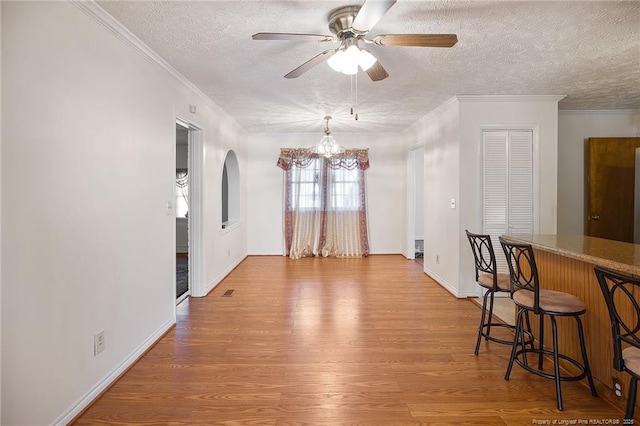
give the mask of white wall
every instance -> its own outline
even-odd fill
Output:
[[[175,169],[175,116],[186,117],[201,126],[204,140],[204,255],[207,283],[213,283],[236,262],[219,249],[229,245],[241,256],[247,251],[244,224],[221,237],[218,228],[222,162],[227,149],[234,149],[243,162],[245,134],[226,114],[205,98],[130,47],[77,6],[67,2],[2,2],[2,224],[2,424],[48,424],[68,421],[110,381],[175,322],[174,217],[165,213],[166,202],[173,200]],[[106,348],[98,357],[93,355],[93,334],[104,329]],[[189,114],[189,104],[197,107],[197,114]]]
[[[640,137],[640,112],[628,110],[610,111],[559,111],[558,140],[558,161],[561,166],[558,170],[558,233],[579,234],[584,234],[585,218],[585,150],[586,140],[591,137]]]
[[[538,137],[538,153],[533,155],[538,157],[538,170],[539,184],[537,220],[537,232],[541,234],[555,234],[557,225],[557,175],[558,129],[557,125],[558,103],[563,96],[457,96],[460,103],[461,181],[460,196],[461,222],[459,238],[461,250],[459,263],[460,273],[459,291],[463,294],[473,293],[476,289],[472,254],[464,230],[482,232],[482,181],[481,176],[482,154],[482,129],[491,128],[513,129],[534,128],[534,139]]]
[[[389,253],[401,253],[404,239],[402,226],[404,178],[404,152],[399,136],[394,134],[362,133],[332,133],[338,143],[348,148],[369,148],[370,167],[366,172],[370,250],[372,254]],[[249,139],[248,167],[249,171],[247,196],[248,232],[248,253],[253,254],[283,254],[283,170],[275,166],[282,147],[310,147],[318,143],[322,136],[321,132],[310,134],[250,134]]]
[[[473,261],[464,230],[478,231],[482,229],[481,142],[483,128],[500,128],[507,129],[534,128],[539,140],[539,196],[538,233],[556,233],[557,155],[557,102],[563,97],[555,96],[457,96],[431,112],[403,133],[403,141],[406,148],[424,143],[425,149],[425,225],[425,271],[457,297],[476,296],[477,290],[474,275]],[[456,198],[456,209],[451,209],[450,204],[451,198]]]
[[[440,106],[402,133],[405,147],[410,147],[424,144],[424,215],[423,219],[424,241],[424,270],[452,293],[458,295],[458,270],[459,244],[457,236],[459,232],[459,209],[450,210],[450,198],[459,198],[460,155],[459,130],[459,113],[457,100],[452,100]]]

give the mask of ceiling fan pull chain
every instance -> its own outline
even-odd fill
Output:
[[[353,75],[351,75],[350,78],[350,102],[351,106],[350,111],[350,115],[352,115],[354,114],[353,101]]]
[[[355,106],[357,110],[358,102],[358,73],[356,73],[355,76]],[[358,114],[356,111],[355,115],[355,119],[357,122],[358,118]]]

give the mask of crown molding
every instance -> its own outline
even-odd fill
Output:
[[[564,95],[458,95],[454,97],[462,102],[517,102],[521,101],[534,102],[558,102],[567,97]]]
[[[559,114],[564,115],[590,115],[594,114],[607,115],[625,115],[640,114],[640,109],[614,109],[610,110],[558,110]]]
[[[201,97],[206,103],[219,109],[215,102],[155,52],[141,40],[103,9],[94,0],[68,0],[70,2],[96,21],[130,48],[141,56],[157,68],[181,84]]]
[[[458,98],[456,96],[452,96],[454,97],[450,98],[446,101],[430,111],[423,116],[414,123],[415,124],[428,119],[432,116],[439,113],[439,112],[444,110],[451,105],[456,103],[457,101],[458,103]],[[414,125],[410,126],[411,127]]]

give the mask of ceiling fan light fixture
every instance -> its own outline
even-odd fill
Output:
[[[346,61],[342,68],[341,72],[346,75],[353,75],[357,74],[358,70],[358,63],[354,63]]]
[[[328,65],[334,70],[337,72],[342,72],[342,70],[345,60],[345,53],[343,49],[338,49],[327,61]]]
[[[327,61],[328,65],[335,71],[348,75],[352,75],[357,74],[359,66],[364,71],[370,68],[377,60],[370,52],[359,48],[356,40],[352,39],[348,39]]]
[[[329,49],[313,57],[284,76],[289,79],[298,77],[320,63],[327,61],[333,70],[350,75],[357,74],[359,68],[366,72],[373,83],[390,77],[388,73],[376,58],[370,52],[359,48],[359,42],[383,46],[436,47],[453,47],[458,41],[456,34],[385,34],[377,35],[372,38],[367,38],[371,30],[398,0],[365,0],[360,6],[351,5],[338,8],[333,11],[328,18],[329,29],[333,35],[306,34],[294,33],[256,33],[251,37],[255,40],[293,40],[326,42],[335,41],[341,43],[338,48]]]
[[[359,64],[360,60],[360,50],[356,44],[351,44],[346,48],[345,53],[345,61],[350,64]]]
[[[359,64],[363,71],[367,71],[377,60],[371,53],[364,49],[361,49],[360,52]]]

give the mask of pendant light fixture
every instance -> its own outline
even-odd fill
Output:
[[[345,152],[345,148],[337,144],[335,140],[331,135],[329,128],[329,120],[333,117],[329,116],[325,116],[324,118],[326,121],[326,126],[324,130],[325,135],[322,138],[318,144],[311,149],[314,153],[321,155],[328,158],[334,155],[340,154]]]

